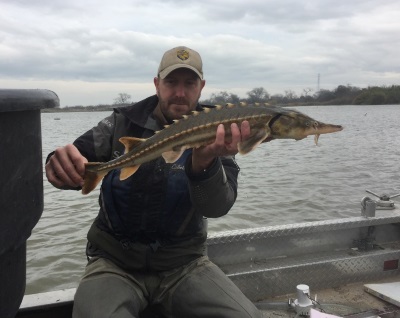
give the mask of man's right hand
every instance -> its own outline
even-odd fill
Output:
[[[89,161],[84,157],[83,157],[77,148],[72,143],[56,149],[55,153],[51,156],[45,167],[46,175],[49,182],[55,187],[61,189],[71,189],[81,187],[83,184],[83,178],[85,170],[85,164]]]

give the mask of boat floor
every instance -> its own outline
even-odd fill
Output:
[[[400,282],[400,271],[399,274],[386,278],[360,283],[353,283],[334,288],[315,290],[310,285],[310,295],[313,300],[317,294],[317,302],[326,308],[326,313],[343,317],[354,318],[367,318],[371,317],[392,318],[400,318],[400,308],[373,295],[365,291],[364,284],[371,284]],[[265,306],[261,309],[264,318],[292,318],[296,317],[296,311],[288,306],[288,299],[296,299],[296,294],[294,293],[263,300],[262,302]],[[42,308],[37,310],[23,311],[16,316],[18,318],[42,318],[49,317],[54,318],[71,317],[72,307],[72,302],[68,302],[63,305],[47,308]],[[141,318],[161,318],[162,316],[155,314],[150,308],[141,315]],[[349,308],[355,310],[349,312]]]
[[[310,287],[310,295],[313,300],[316,294],[318,303],[325,306],[326,313],[343,317],[351,317],[358,318],[365,317],[400,318],[400,308],[369,293],[365,291],[364,284],[400,282],[400,274],[394,277],[359,283],[354,283],[338,287],[321,290],[314,290]],[[276,317],[285,318],[292,318],[297,315],[294,309],[289,308],[288,299],[296,299],[296,293],[274,297],[265,301],[268,305],[268,309],[262,309],[263,317],[268,318]],[[283,310],[276,304],[281,304],[285,302],[287,305],[287,310]],[[348,310],[350,307],[356,309],[354,312]]]

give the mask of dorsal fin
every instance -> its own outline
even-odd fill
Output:
[[[125,146],[125,153],[129,152],[130,151],[134,148],[136,147],[144,141],[147,139],[143,139],[134,137],[122,137],[118,140]]]

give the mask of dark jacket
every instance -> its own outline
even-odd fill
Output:
[[[205,218],[219,217],[225,215],[231,208],[236,198],[237,190],[237,178],[239,169],[233,157],[218,158],[208,170],[196,176],[191,171],[191,150],[186,150],[180,159],[172,164],[167,164],[162,157],[141,165],[137,172],[125,181],[119,181],[119,170],[113,170],[104,178],[101,188],[99,201],[100,205],[99,213],[88,234],[88,255],[108,257],[122,267],[134,270],[168,270],[186,263],[205,254],[206,229]],[[144,138],[151,137],[156,130],[163,129],[152,114],[158,103],[158,96],[152,96],[129,107],[115,109],[113,114],[103,120],[96,126],[77,139],[74,144],[88,161],[105,162],[120,156],[124,150],[118,138],[125,136]],[[198,105],[200,111],[203,107]]]

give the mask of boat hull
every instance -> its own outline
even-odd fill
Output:
[[[356,289],[362,288],[363,284],[382,281],[400,281],[399,261],[400,257],[400,210],[392,210],[378,211],[375,217],[358,217],[284,225],[224,232],[210,236],[207,242],[207,251],[210,259],[220,267],[244,293],[250,299],[255,303],[295,293],[297,284],[306,284],[314,291],[330,289],[335,290],[354,284]],[[17,318],[36,317],[70,317],[75,289],[25,296]],[[142,317],[156,317],[149,311]],[[56,309],[59,313],[54,315]],[[36,316],[32,315],[36,311]]]

